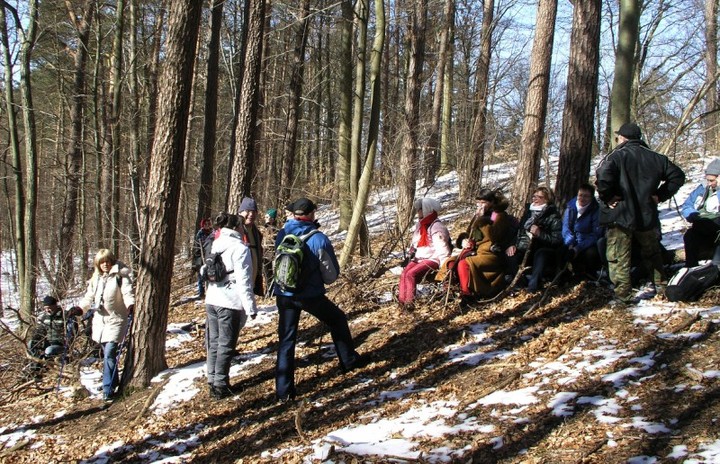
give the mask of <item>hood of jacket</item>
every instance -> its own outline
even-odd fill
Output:
[[[218,236],[214,240],[211,248],[213,253],[222,253],[237,243],[236,241],[238,240],[242,241],[242,237],[239,232],[238,232],[233,229],[225,228],[221,228]]]
[[[300,220],[296,219],[289,219],[285,224],[284,229],[287,234],[291,234],[299,236],[306,234],[313,230],[318,229],[317,225],[313,222]]]

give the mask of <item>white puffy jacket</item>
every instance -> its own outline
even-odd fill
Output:
[[[257,314],[257,307],[253,291],[253,271],[252,260],[249,248],[245,245],[240,234],[234,230],[226,228],[222,228],[218,237],[213,240],[211,253],[220,253],[226,268],[229,273],[223,281],[218,283],[210,282],[206,290],[205,304],[226,308],[246,311],[250,315]]]

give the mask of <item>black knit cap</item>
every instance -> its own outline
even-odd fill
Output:
[[[638,140],[642,138],[642,135],[640,127],[634,123],[629,122],[622,125],[615,133],[624,137],[630,140]]]
[[[307,198],[302,197],[287,205],[286,209],[291,212],[295,215],[301,216],[306,215],[317,209],[317,205]]]
[[[52,306],[57,304],[57,299],[49,295],[48,295],[43,298],[43,306]]]

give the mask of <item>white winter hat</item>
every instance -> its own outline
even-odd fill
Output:
[[[439,213],[441,209],[441,205],[439,201],[433,198],[426,198],[416,199],[414,203],[414,210],[422,210],[423,217],[430,215],[434,211]]]

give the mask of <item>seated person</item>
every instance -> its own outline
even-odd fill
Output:
[[[577,196],[569,201],[563,216],[562,229],[563,242],[566,248],[566,258],[570,263],[575,274],[580,275],[584,274],[591,275],[598,271],[601,267],[601,260],[597,242],[603,235],[603,229],[599,224],[599,204],[595,196],[595,190],[592,185],[585,183],[579,187]]]
[[[513,224],[511,218],[506,211],[508,203],[502,192],[483,188],[477,198],[477,211],[468,229],[467,236],[463,245],[463,249],[469,252],[460,254],[457,270],[462,296],[466,297],[472,295],[486,297],[495,295],[503,288],[506,265],[506,260],[503,252],[508,245],[508,237],[512,237]]]
[[[42,313],[38,315],[35,328],[31,339],[28,343],[28,352],[35,358],[44,359],[64,354],[67,346],[71,344],[77,334],[78,324],[76,317],[83,313],[76,306],[64,313],[54,297],[49,295],[44,297]],[[32,371],[40,370],[41,363],[33,362],[31,366]]]
[[[717,181],[720,174],[720,158],[715,158],[708,166],[705,171],[705,183],[698,185],[684,202],[681,211],[683,217],[693,225],[683,235],[686,260],[686,267],[693,267],[699,264],[700,255],[703,248],[710,248],[712,252],[712,263],[720,266],[720,193],[717,187]]]
[[[539,289],[543,274],[548,266],[557,264],[562,245],[562,219],[554,203],[554,195],[547,187],[538,187],[532,195],[532,202],[527,206],[524,214],[520,221],[520,227],[518,231],[516,244],[507,248],[506,253],[510,260],[509,273],[517,273],[518,268],[526,253],[530,253],[526,262],[531,264],[531,273],[526,290],[533,293]]]
[[[415,201],[414,206],[419,221],[413,233],[410,251],[410,259],[400,275],[398,300],[402,310],[412,310],[417,284],[429,271],[438,269],[440,265],[451,253],[449,231],[442,221],[438,220],[438,214],[441,208],[440,202],[432,198],[423,198]]]

